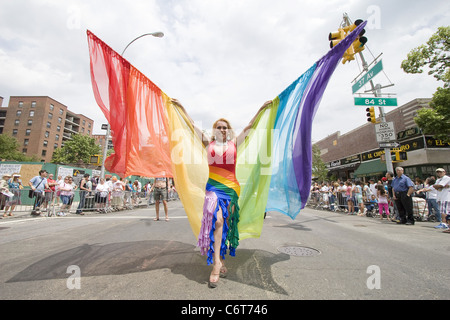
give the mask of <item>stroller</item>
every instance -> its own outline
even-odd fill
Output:
[[[379,214],[378,209],[377,201],[372,199],[372,200],[364,202],[364,204],[367,210],[366,212],[366,216],[369,217],[375,217]]]
[[[418,197],[412,197],[413,205],[413,214],[414,220],[419,221],[426,221],[428,220],[427,203],[425,199]]]

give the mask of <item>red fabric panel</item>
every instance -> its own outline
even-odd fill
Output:
[[[159,88],[128,62],[92,33],[87,31],[90,57],[91,80],[95,98],[110,125],[115,153],[106,159],[105,166],[108,171],[115,173],[122,177],[126,177],[133,174],[151,177],[172,177],[170,154],[170,135],[167,116],[166,103],[167,97]]]

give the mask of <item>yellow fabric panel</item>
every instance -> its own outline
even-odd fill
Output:
[[[174,178],[175,186],[186,213],[192,230],[197,239],[200,231],[203,212],[203,207],[205,192],[205,188],[209,173],[207,160],[206,151],[199,137],[195,134],[191,125],[182,111],[176,106],[171,103],[168,97],[164,93],[165,103],[167,109],[170,137],[172,168]]]
[[[238,149],[236,173],[237,178],[241,186],[242,192],[239,199],[240,215],[240,220],[238,225],[240,240],[248,238],[256,238],[260,237],[262,230],[271,177],[272,128],[276,117],[279,100],[277,97],[265,110],[258,115],[244,143]]]

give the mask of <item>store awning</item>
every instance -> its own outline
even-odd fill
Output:
[[[386,163],[381,161],[380,159],[370,161],[362,162],[360,166],[355,170],[354,175],[356,177],[364,177],[371,176],[380,175],[384,174],[387,170]]]

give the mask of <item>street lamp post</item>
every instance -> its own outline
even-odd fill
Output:
[[[160,38],[164,36],[164,33],[160,32],[155,32],[153,33],[147,33],[139,36],[133,40],[126,46],[121,55],[123,56],[127,48],[135,41],[145,36],[152,35],[150,36],[158,37]]]
[[[106,159],[109,142],[110,130],[110,126],[108,122],[106,126],[106,127],[105,144],[103,150],[102,162],[100,178],[104,178],[105,176],[105,161]],[[104,127],[104,125],[102,125],[102,130]]]

